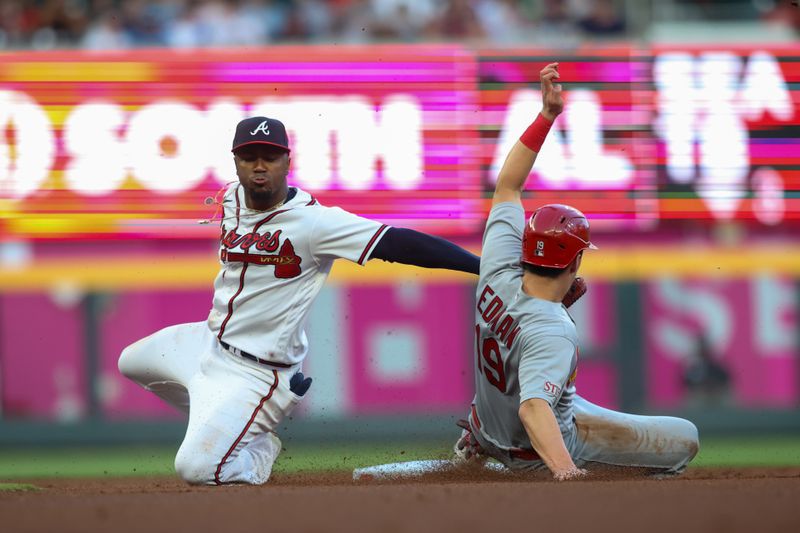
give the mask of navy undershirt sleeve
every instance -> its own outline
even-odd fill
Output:
[[[412,265],[428,268],[440,268],[461,271],[475,274],[479,274],[480,258],[466,250],[444,239],[409,229],[391,227],[385,233],[372,252],[370,259],[381,259],[386,261]]]

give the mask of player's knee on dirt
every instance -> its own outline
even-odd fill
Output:
[[[669,471],[679,473],[683,471],[699,451],[699,434],[696,426],[691,422],[687,420],[674,417],[671,430],[672,438],[672,448],[676,463]]]
[[[699,451],[699,433],[695,424],[687,420],[683,420],[684,424],[684,433],[683,437],[686,444],[686,450],[687,462],[691,461],[696,456]]]
[[[181,447],[178,452],[175,459],[175,469],[177,474],[185,481],[190,484],[213,484],[214,482],[217,464],[210,461],[208,457]]]

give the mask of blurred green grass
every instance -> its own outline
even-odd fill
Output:
[[[73,449],[30,448],[24,449],[0,449],[0,480],[69,477],[109,477],[155,475],[174,475],[173,460],[177,448],[159,447],[145,447],[127,448],[107,448]],[[370,443],[361,442],[353,444],[319,445],[284,443],[284,450],[275,466],[275,473],[286,473],[331,470],[349,470],[360,467],[391,462],[421,459],[445,458],[449,456],[450,442]],[[800,435],[765,437],[713,437],[702,440],[700,453],[690,466],[703,467],[800,466]]]
[[[40,478],[79,477],[104,477],[162,475],[174,475],[173,461],[178,448],[158,447],[111,447],[107,448],[65,449],[37,448],[19,449],[0,449],[0,480]],[[405,444],[369,443],[360,442],[355,444],[315,445],[306,444],[295,446],[290,443],[284,443],[284,449],[274,468],[275,472],[288,473],[306,471],[345,470],[382,463],[408,460],[449,457],[449,445],[435,442],[417,442]]]
[[[20,492],[37,491],[41,489],[33,485],[24,483],[0,483],[0,493],[5,492]]]

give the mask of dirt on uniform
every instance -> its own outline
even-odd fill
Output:
[[[800,531],[800,468],[690,469],[683,476],[669,479],[643,479],[637,472],[596,473],[584,480],[557,484],[544,476],[514,476],[467,472],[431,475],[409,481],[379,481],[352,482],[350,473],[276,475],[265,486],[190,487],[176,478],[134,478],[31,480],[41,490],[34,492],[0,492],[0,523],[4,532],[198,532],[202,531],[359,532],[463,532],[508,533],[513,531],[660,532],[731,532]]]

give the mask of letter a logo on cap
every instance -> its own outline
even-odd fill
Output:
[[[267,121],[262,121],[254,130],[250,132],[250,135],[255,135],[260,131],[264,133],[264,135],[269,136],[270,134],[268,123]]]
[[[232,145],[232,152],[244,146],[254,144],[262,144],[271,145],[280,148],[288,153],[290,152],[287,134],[285,127],[279,120],[261,116],[257,116],[244,119],[237,124]]]

